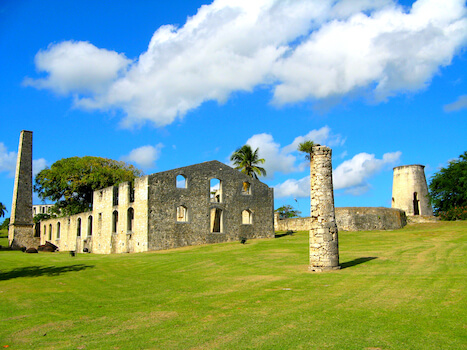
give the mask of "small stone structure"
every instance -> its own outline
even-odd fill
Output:
[[[336,223],[339,231],[359,231],[382,230],[391,230],[400,229],[407,224],[407,218],[404,211],[399,209],[395,209],[380,207],[337,207],[335,210]],[[310,218],[299,218],[279,219],[276,214],[274,225],[276,231],[302,231],[309,230],[309,224]]]
[[[185,246],[233,241],[256,238],[274,238],[273,209],[273,190],[263,183],[217,161],[203,163],[144,176],[135,180],[133,185],[127,182],[100,190],[94,191],[92,211],[69,216],[45,220],[41,221],[41,245],[51,241],[63,251],[90,252],[103,254],[153,251]]]
[[[19,144],[12,203],[12,208],[8,236],[9,244],[12,249],[17,249],[35,247],[39,246],[39,237],[35,237],[32,206],[32,142],[33,132],[24,130],[21,131]]]
[[[315,146],[313,149],[313,156],[310,165],[310,228],[309,247],[310,271],[320,272],[339,268],[338,231],[335,218],[333,186],[332,177],[332,150],[325,146]]]
[[[429,200],[427,182],[425,176],[423,165],[406,165],[393,168],[393,174],[392,207],[404,210],[407,216],[421,215],[424,216],[433,216],[433,211]]]

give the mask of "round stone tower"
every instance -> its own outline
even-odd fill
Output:
[[[432,216],[433,212],[428,195],[428,189],[423,165],[407,165],[393,168],[392,208],[395,208],[404,210],[408,216],[420,215],[427,216]]]

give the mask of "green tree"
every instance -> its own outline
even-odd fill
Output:
[[[51,212],[70,215],[92,209],[92,201],[93,191],[99,189],[115,185],[122,182],[132,181],[137,177],[141,176],[142,172],[133,166],[124,162],[97,157],[86,156],[62,159],[56,162],[49,168],[44,169],[36,176],[34,189],[38,194],[41,199],[56,202]]]
[[[295,209],[290,205],[284,205],[275,210],[275,212],[279,213],[279,217],[282,219],[290,218],[299,217],[301,213],[301,211]]]
[[[0,217],[4,217],[6,212],[7,212],[7,210],[5,206],[3,205],[4,204],[0,202]]]
[[[6,229],[7,231],[9,226],[10,220],[10,218],[6,218],[0,226],[0,230]]]
[[[298,145],[298,151],[305,153],[306,153],[305,158],[310,161],[312,160],[313,154],[313,148],[315,145],[313,141],[309,140],[303,142]]]
[[[266,176],[266,170],[258,165],[263,164],[266,160],[262,158],[260,159],[258,155],[258,147],[254,152],[250,145],[244,145],[233,153],[230,159],[233,163],[236,169],[240,170],[243,173],[258,180],[258,176]]]
[[[449,165],[445,168],[443,168],[432,176],[429,188],[431,201],[436,215],[454,208],[459,207],[467,206],[467,151],[466,151],[455,160],[449,162]]]

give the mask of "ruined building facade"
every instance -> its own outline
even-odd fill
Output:
[[[393,168],[392,208],[404,210],[407,216],[433,216],[433,212],[429,197],[427,183],[423,165],[406,165]]]
[[[193,245],[234,241],[245,239],[274,237],[273,208],[273,190],[263,183],[217,161],[212,161],[158,173],[135,179],[134,183],[123,183],[117,186],[95,191],[93,195],[93,206],[91,211],[69,216],[40,221],[40,240],[43,245],[47,240],[63,250],[87,251],[102,254],[151,251]]]

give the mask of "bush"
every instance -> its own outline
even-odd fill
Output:
[[[467,220],[467,206],[462,206],[464,207],[455,207],[442,212],[439,212],[439,216],[441,220],[447,221],[462,220]]]

